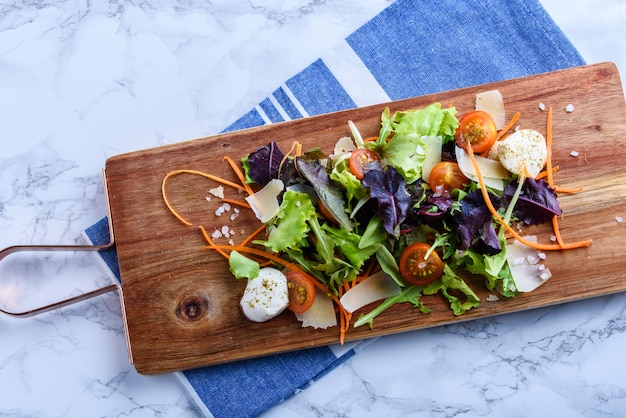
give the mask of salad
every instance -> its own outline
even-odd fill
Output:
[[[254,321],[266,321],[289,308],[303,324],[323,328],[337,324],[338,311],[342,343],[349,326],[374,325],[376,317],[396,303],[410,303],[425,315],[430,311],[421,296],[438,294],[447,300],[453,315],[460,315],[480,305],[480,299],[464,278],[468,274],[482,276],[487,289],[506,298],[534,289],[551,277],[543,262],[547,251],[578,248],[590,245],[592,240],[564,243],[557,226],[561,212],[557,194],[580,191],[560,189],[554,184],[551,156],[551,108],[548,112],[547,137],[532,129],[513,129],[519,113],[504,125],[501,99],[488,109],[473,111],[458,117],[456,109],[435,103],[420,109],[393,112],[387,107],[381,115],[379,136],[363,139],[357,126],[348,120],[352,137],[339,138],[334,150],[310,149],[303,152],[298,142],[289,150],[282,150],[272,141],[241,158],[242,167],[227,159],[240,178],[241,185],[232,184],[206,174],[202,175],[248,192],[243,206],[252,209],[260,222],[260,228],[240,245],[221,245],[200,226],[209,247],[227,257],[230,269],[236,278],[249,280],[241,304],[245,316]],[[555,233],[548,244],[522,233],[523,226],[552,222]],[[168,174],[163,181],[163,197],[171,212],[185,222],[170,205],[165,192],[165,181],[180,171]],[[352,321],[352,314],[366,306],[371,308]],[[272,267],[261,267],[268,261]]]

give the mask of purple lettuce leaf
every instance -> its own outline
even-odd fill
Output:
[[[560,215],[562,212],[558,201],[556,192],[544,181],[527,178],[522,187],[521,192],[513,210],[513,215],[519,219],[525,224],[529,225],[543,223],[551,220],[554,215]],[[508,205],[512,198],[518,185],[517,183],[510,183],[506,189],[503,198],[504,202]]]
[[[463,250],[470,248],[480,253],[493,255],[501,251],[501,247],[493,224],[491,212],[484,202],[484,199],[480,190],[476,190],[467,194],[461,201],[461,208],[459,212],[455,213],[454,217],[460,239],[459,248]],[[490,200],[497,210],[501,205],[500,200],[495,196],[490,194]]]
[[[270,180],[280,178],[279,173],[280,165],[284,158],[284,154],[279,148],[276,143],[272,141],[268,144],[247,155],[247,174],[250,179],[261,185],[266,185]]]
[[[407,190],[406,180],[391,166],[388,166],[385,171],[379,170],[370,170],[366,172],[362,180],[362,186],[369,188],[370,196],[377,201],[378,205],[377,213],[383,221],[383,225],[386,231],[394,236],[398,236],[399,232],[399,225],[406,219],[410,206],[410,202],[411,198]]]

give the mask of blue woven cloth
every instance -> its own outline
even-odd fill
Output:
[[[584,64],[583,59],[536,0],[436,1],[398,0],[331,50],[280,86],[268,97],[225,130],[229,131],[357,107],[384,101],[400,99],[535,74]],[[223,365],[195,369],[182,373],[194,394],[214,417],[246,417],[258,415],[323,375],[356,353],[353,348],[338,352],[335,348],[323,347]],[[94,243],[108,242],[107,223],[105,218],[85,231]],[[115,251],[102,252],[103,258],[119,280],[119,271]]]

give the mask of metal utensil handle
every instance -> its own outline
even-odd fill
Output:
[[[114,235],[106,182],[106,178],[103,171],[104,192],[106,203],[109,234],[109,243],[98,245],[20,245],[10,246],[0,250],[0,261],[10,255],[19,252],[60,251],[98,251],[110,248],[114,246]],[[44,306],[21,312],[11,312],[0,308],[0,313],[10,316],[20,318],[31,317],[46,312],[63,307],[101,295],[115,290],[119,290],[120,300],[122,307],[122,313],[124,310],[122,289],[119,284],[113,284],[76,296]]]

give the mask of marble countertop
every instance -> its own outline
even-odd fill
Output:
[[[73,244],[82,231],[106,214],[101,173],[105,158],[121,153],[218,133],[290,77],[387,6],[391,0],[369,0],[364,2],[248,1],[181,2],[172,0],[138,2],[67,0],[40,2],[17,0],[0,7],[0,236],[0,248],[18,244]],[[626,293],[563,305],[378,339],[318,382],[267,412],[264,417],[375,416],[620,416],[626,408],[626,364],[621,359],[626,340]],[[124,329],[117,297],[111,294],[27,320],[0,316],[0,415],[49,417],[130,416],[196,417],[203,414],[174,375],[139,376],[128,362]],[[14,255],[0,262],[0,302],[8,309],[23,310],[101,286],[109,280],[91,254]],[[626,5],[623,0],[601,2],[544,0],[540,1],[588,63],[611,61],[626,75]]]

